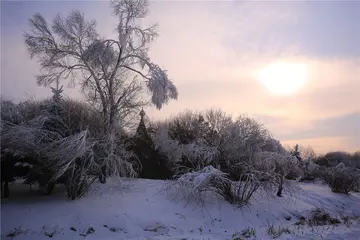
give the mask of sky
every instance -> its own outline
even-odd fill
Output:
[[[159,23],[159,36],[152,45],[150,51],[150,58],[168,72],[169,76],[178,88],[179,96],[178,101],[172,101],[159,111],[154,108],[145,109],[150,119],[165,119],[187,109],[198,110],[213,108],[220,108],[233,116],[246,113],[266,125],[273,135],[285,145],[293,146],[297,143],[306,146],[310,146],[318,153],[324,153],[328,151],[355,151],[360,149],[360,1],[160,1],[150,2],[150,12],[144,24]],[[35,76],[39,71],[39,65],[35,60],[31,60],[24,45],[23,33],[28,30],[28,18],[38,12],[50,21],[59,12],[65,15],[73,9],[80,9],[87,18],[97,20],[99,34],[108,37],[115,37],[116,18],[111,15],[111,10],[107,1],[1,1],[1,96],[13,100],[20,100],[32,97],[40,99],[51,95],[50,89],[36,86]],[[306,82],[299,90],[289,95],[275,95],[259,81],[256,74],[270,64],[279,61],[306,65],[307,73]],[[66,88],[65,93],[72,98],[81,99],[81,95],[76,88]]]

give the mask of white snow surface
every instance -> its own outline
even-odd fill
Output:
[[[11,197],[1,202],[1,239],[33,240],[52,239],[60,239],[73,240],[78,239],[119,240],[161,240],[170,239],[195,240],[273,239],[266,233],[269,226],[290,228],[291,233],[282,235],[277,239],[302,239],[355,240],[360,239],[360,223],[355,221],[349,227],[344,224],[311,227],[307,226],[295,226],[299,216],[307,216],[312,209],[319,207],[325,209],[334,217],[360,215],[360,194],[354,193],[347,195],[332,193],[325,185],[309,183],[295,183],[294,191],[290,194],[285,191],[282,198],[271,198],[257,194],[251,205],[240,208],[213,196],[208,196],[204,207],[191,203],[185,203],[174,197],[164,186],[170,182],[155,180],[134,179],[110,180],[105,185],[98,183],[94,184],[87,195],[82,199],[74,201],[67,200],[61,186],[57,186],[55,194],[48,196],[42,196],[35,190],[30,191],[28,186],[15,183],[10,185]],[[239,235],[247,226],[255,229],[256,235],[249,238]],[[15,228],[20,229],[12,238],[10,234],[16,232]]]

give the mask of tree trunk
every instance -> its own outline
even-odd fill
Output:
[[[9,196],[9,182],[7,181],[5,181],[4,186],[4,193],[3,197],[6,198],[10,197]]]
[[[282,197],[282,193],[283,187],[281,186],[279,186],[277,193],[278,198],[279,197]]]
[[[103,104],[104,109],[103,112],[105,131],[110,142],[110,146],[108,150],[110,154],[113,154],[115,150],[115,143],[116,145],[115,138],[116,140],[115,131],[115,122],[117,115],[115,106],[113,98],[110,98],[110,104],[109,108],[105,108],[106,106],[107,105]],[[105,184],[107,178],[108,172],[106,168],[106,164],[104,163],[99,172],[99,181],[103,184]]]
[[[282,197],[283,185],[283,180],[281,177],[279,184],[277,194],[278,197]]]
[[[101,171],[99,175],[99,181],[103,184],[107,183],[106,182],[106,166],[102,166],[101,169]]]
[[[50,195],[52,192],[54,188],[55,184],[56,183],[49,183],[48,185],[47,183],[46,190],[45,191],[47,195]]]

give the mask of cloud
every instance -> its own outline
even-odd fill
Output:
[[[262,122],[274,133],[276,138],[281,140],[282,143],[288,145],[302,144],[306,146],[309,145],[313,147],[316,152],[321,153],[331,150],[345,149],[349,151],[355,151],[360,149],[360,112],[356,112],[354,113],[320,120],[308,121],[308,125],[301,128],[299,128],[300,124],[296,124],[292,125],[287,119],[274,117],[266,115],[258,115],[257,118]]]
[[[284,135],[283,138],[285,140],[294,140],[294,138],[305,138],[328,137],[337,137],[335,136],[347,137],[358,138],[360,148],[360,112],[351,114],[342,116],[315,121],[313,124],[313,129],[308,129],[310,130]]]

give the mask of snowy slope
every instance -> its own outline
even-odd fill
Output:
[[[247,239],[240,233],[247,227],[255,228],[250,239],[271,239],[267,232],[270,226],[278,227],[283,227],[291,232],[282,234],[278,239],[360,239],[360,225],[358,221],[354,221],[349,227],[342,224],[317,227],[295,226],[299,216],[307,216],[310,210],[320,206],[331,213],[333,217],[360,215],[360,194],[352,194],[348,196],[331,193],[327,186],[301,183],[297,183],[295,192],[282,198],[269,199],[259,194],[250,206],[239,208],[212,197],[208,198],[205,207],[201,208],[195,204],[187,204],[176,199],[163,190],[165,182],[161,181],[137,179],[133,180],[113,181],[106,184],[95,184],[88,195],[82,199],[75,201],[68,201],[58,187],[58,192],[51,196],[39,196],[35,191],[30,198],[29,191],[26,186],[27,197],[14,193],[10,199],[2,201],[1,208],[2,226],[2,239],[31,239],[35,240],[50,239],[89,239],[114,240],[127,239],[131,240],[140,239],[200,239],[222,240],[231,239]]]

